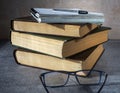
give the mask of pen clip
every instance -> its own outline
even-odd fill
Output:
[[[88,11],[82,10],[78,10],[66,9],[52,9],[55,11],[68,12],[81,14],[88,14]]]

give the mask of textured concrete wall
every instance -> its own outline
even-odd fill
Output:
[[[29,15],[29,11],[31,7],[35,7],[52,8],[79,8],[89,10],[89,11],[102,12],[105,14],[105,18],[106,20],[104,24],[105,26],[109,26],[112,27],[112,31],[110,31],[109,36],[110,39],[120,39],[120,23],[119,25],[120,19],[120,0],[88,0],[1,0],[0,3],[0,38],[9,38],[10,28],[10,20],[15,18],[18,17]]]

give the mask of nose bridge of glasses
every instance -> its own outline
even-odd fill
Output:
[[[81,71],[76,73],[77,76],[85,77],[89,74],[88,73]]]

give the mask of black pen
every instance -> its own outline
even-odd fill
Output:
[[[68,12],[72,12],[80,14],[88,14],[88,11],[82,10],[76,10],[64,9],[52,9],[55,11],[61,11]]]

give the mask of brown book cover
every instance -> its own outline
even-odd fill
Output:
[[[109,29],[102,27],[97,29],[96,30],[92,32],[94,33],[89,34],[86,36],[82,38],[77,38],[63,37],[47,35],[41,35],[35,34],[23,33],[12,31],[11,34],[11,41],[13,45],[24,48],[39,52],[54,56],[58,57],[63,58],[70,56],[83,51],[94,46],[95,46],[108,40],[108,31]]]
[[[16,61],[20,64],[29,66],[36,67],[49,70],[62,71],[75,71],[79,70],[92,69],[95,65],[97,61],[100,57],[104,50],[103,45],[101,44],[86,50],[82,52],[72,56],[64,59],[65,58],[60,58],[56,57],[43,54],[36,52],[26,50],[22,49],[23,50],[19,49],[14,52],[14,53]]]
[[[100,25],[94,24],[86,24],[88,23],[84,24],[68,24],[62,23],[64,24],[57,23],[59,24],[55,23],[50,24],[48,23],[39,23],[35,21],[34,20],[30,15],[29,17],[25,17],[17,18],[13,20],[12,21],[12,29],[15,30],[22,32],[26,32],[35,33],[42,34],[55,35],[62,36],[77,37],[82,37],[89,33],[90,32],[94,29]]]

